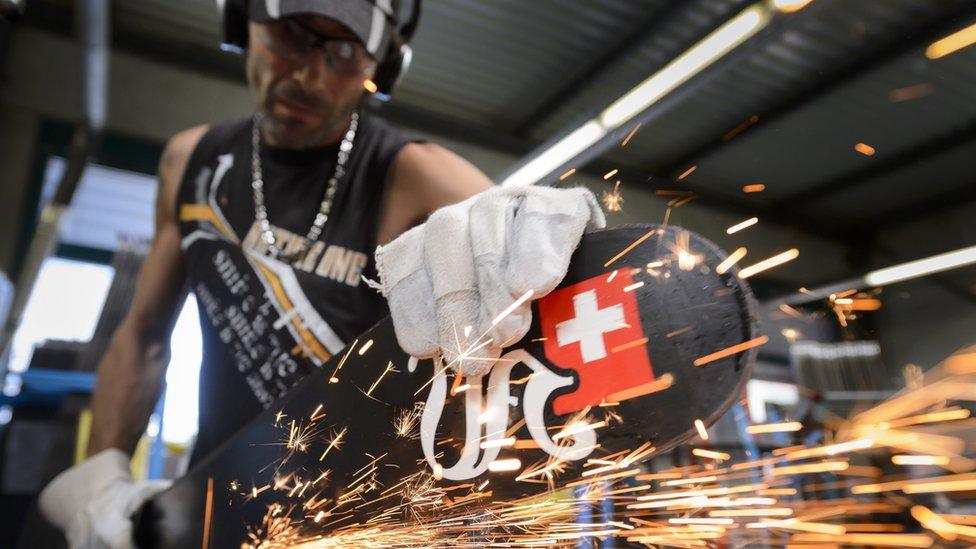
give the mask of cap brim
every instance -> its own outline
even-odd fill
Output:
[[[334,20],[346,26],[365,46],[367,51],[376,59],[381,59],[385,53],[391,34],[391,19],[383,7],[388,7],[389,3],[380,0],[375,3],[365,0],[250,0],[250,18],[258,22],[266,22],[283,17],[302,14],[320,15]]]

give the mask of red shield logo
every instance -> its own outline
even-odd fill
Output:
[[[623,268],[611,273],[604,274],[552,292],[538,302],[545,354],[548,360],[562,368],[576,370],[580,383],[574,392],[556,397],[553,402],[553,412],[561,415],[579,411],[587,406],[596,405],[611,395],[653,381],[654,377],[634,291],[625,289],[634,284],[629,268]]]

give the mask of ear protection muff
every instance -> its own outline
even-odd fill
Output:
[[[375,71],[373,81],[377,87],[376,96],[385,101],[389,99],[409,68],[412,60],[412,50],[409,43],[416,31],[420,17],[422,0],[414,0],[412,8],[411,16],[408,22],[394,32],[390,42],[388,50],[382,62]]]
[[[383,101],[389,100],[397,86],[409,68],[412,58],[412,50],[409,44],[418,27],[421,11],[422,0],[414,0],[409,20],[400,29],[395,27],[385,56],[377,67],[372,80],[377,87],[376,96]],[[222,49],[236,53],[243,53],[248,45],[248,0],[223,0],[222,13]]]
[[[222,37],[221,49],[240,54],[246,50],[248,43],[248,19],[247,0],[223,0],[222,13]]]

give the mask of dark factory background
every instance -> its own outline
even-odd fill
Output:
[[[756,423],[817,417],[819,408],[841,416],[891,396],[919,374],[976,340],[976,174],[976,46],[976,5],[962,0],[827,0],[770,2],[756,22],[734,21],[753,0],[428,0],[414,46],[414,65],[381,116],[463,155],[500,184],[527,180],[589,186],[603,200],[610,225],[667,222],[700,233],[727,251],[747,248],[742,265],[797,250],[797,258],[749,278],[762,307],[762,333],[768,335],[742,404],[714,427],[709,447],[730,453],[745,446],[741,415]],[[6,319],[0,368],[0,545],[13,544],[32,499],[52,476],[82,455],[90,419],[87,407],[98,359],[132,297],[134,277],[153,231],[154,173],[163,144],[174,132],[203,122],[241,116],[253,109],[240,58],[219,49],[218,13],[213,0],[111,0],[103,140],[82,175],[45,253],[33,249],[49,206],[60,200],[76,132],[86,112],[83,90],[88,82],[81,0],[0,1],[0,168],[0,319]],[[179,475],[195,433],[200,336],[192,294],[177,324],[166,391],[134,462],[146,478]],[[719,53],[715,44],[704,54],[694,48],[731,20],[744,33]],[[652,101],[628,102],[628,92],[643,85],[657,89]],[[955,497],[943,509],[964,513],[969,501]],[[761,446],[786,445],[797,440],[758,440]]]

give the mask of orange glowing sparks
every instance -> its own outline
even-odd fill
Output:
[[[616,353],[628,349],[646,344],[648,342],[648,338],[644,337],[633,341],[616,346],[611,349],[611,353]]]
[[[875,148],[869,145],[862,142],[860,142],[854,145],[854,150],[866,156],[873,156],[876,152]]]
[[[603,266],[607,267],[622,257],[652,236],[658,233],[659,229],[655,228],[647,232],[616,255],[607,261]]]
[[[374,382],[366,393],[367,396],[371,396],[372,393],[382,380],[388,372],[396,370],[394,370],[392,361],[390,361],[386,367],[380,375]]]
[[[926,57],[930,59],[938,59],[970,46],[976,42],[976,24],[972,24],[931,44],[925,51]]]
[[[364,89],[371,94],[378,92],[378,87],[375,82],[369,79],[365,79],[363,83]]]
[[[758,217],[752,217],[729,227],[725,230],[727,234],[733,234],[740,231],[752,226],[758,223]]]
[[[765,185],[760,183],[754,184],[747,184],[742,187],[742,191],[746,193],[756,193],[761,192],[765,190]]]
[[[634,127],[627,135],[621,143],[621,147],[626,147],[632,139],[642,124],[638,123]]]
[[[799,249],[794,248],[785,251],[740,270],[738,274],[740,278],[745,279],[759,273],[781,265],[793,260],[799,256]]]
[[[747,249],[744,247],[739,247],[734,251],[716,267],[716,273],[723,274],[727,271],[747,254]]]
[[[603,191],[602,202],[608,212],[618,212],[622,210],[622,205],[624,201],[619,189],[620,185],[620,181],[617,181],[612,191]]]
[[[692,450],[692,454],[701,457],[718,461],[726,461],[731,458],[730,454],[724,452],[709,450],[699,448],[695,448]]]
[[[698,167],[696,164],[688,168],[677,177],[677,181],[682,181],[696,171]]]
[[[891,458],[892,463],[899,465],[945,465],[949,464],[950,459],[946,456],[918,455],[896,455]]]
[[[633,283],[623,288],[623,291],[628,292],[640,288],[645,285],[644,281],[640,281]]]
[[[358,352],[359,355],[362,356],[371,348],[374,342],[372,338],[365,343],[360,348]]]
[[[800,422],[779,422],[781,423],[776,423],[753,425],[747,426],[746,429],[747,433],[752,434],[758,434],[782,432],[795,432],[801,430],[803,426]]]
[[[935,533],[947,541],[953,541],[957,539],[958,535],[956,531],[956,526],[926,507],[921,505],[915,505],[910,510],[912,517],[916,519],[921,525]]]
[[[921,83],[915,85],[903,87],[893,90],[889,93],[889,101],[894,102],[899,102],[917,99],[924,97],[934,92],[936,88],[932,83]]]
[[[809,4],[813,0],[773,0],[772,5],[778,10],[784,13],[794,13],[801,10]]]
[[[622,391],[610,394],[606,398],[606,402],[620,402],[654,393],[671,387],[674,382],[674,376],[670,373],[666,373],[659,378],[647,383]]]
[[[826,461],[824,462],[776,467],[771,470],[772,476],[782,476],[802,474],[828,472],[833,472],[844,471],[850,466],[848,462],[844,461]]]
[[[520,460],[516,458],[510,458],[508,459],[501,459],[492,461],[488,465],[488,470],[494,472],[506,472],[519,470],[522,466]]]
[[[693,361],[694,366],[700,366],[737,354],[737,353],[763,345],[769,341],[766,335],[751,339],[710,354],[698,358]]]
[[[561,174],[559,178],[560,182],[565,180],[571,176],[577,171],[576,168],[572,168]]]
[[[619,170],[617,169],[612,169],[603,176],[603,180],[608,180],[617,174]]]
[[[534,295],[534,290],[531,289],[527,291],[492,320],[492,326],[496,326],[500,322],[515,310],[521,306]]]
[[[701,419],[694,419],[694,425],[701,440],[706,441],[709,439],[709,435],[705,426]]]
[[[741,123],[730,131],[723,135],[722,140],[724,141],[728,141],[747,129],[751,126],[759,121],[759,115],[752,115],[745,121]]]

